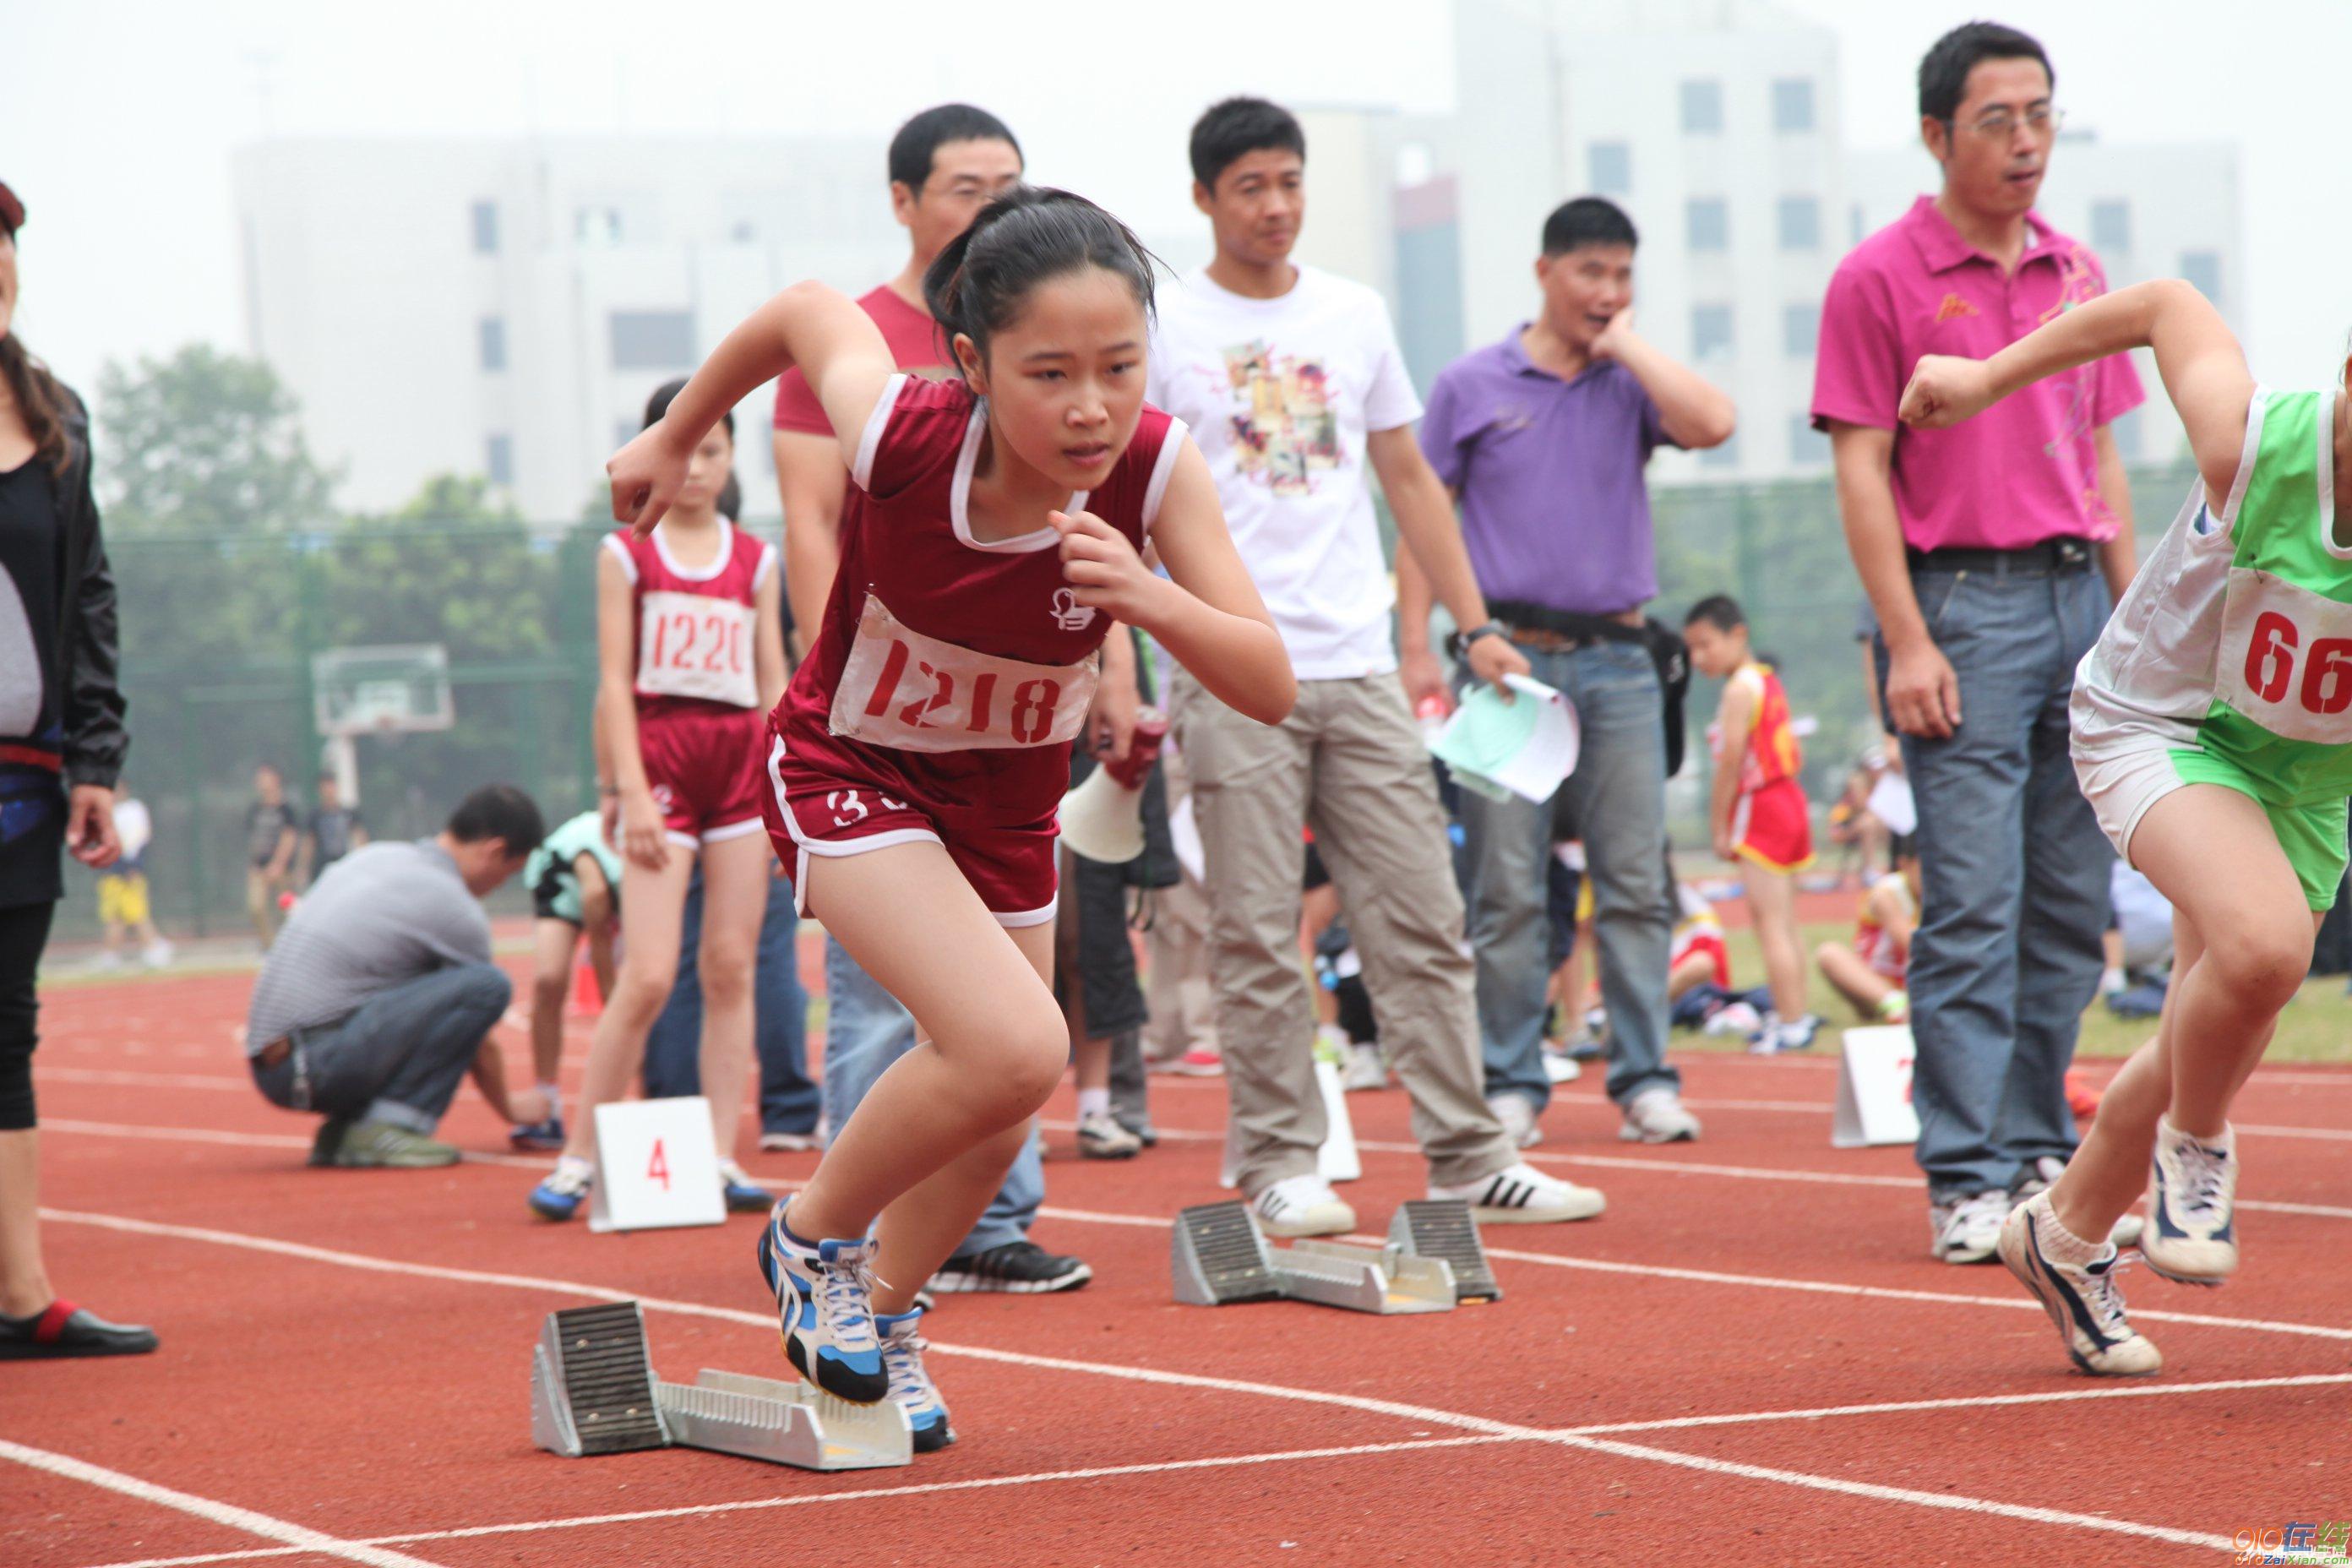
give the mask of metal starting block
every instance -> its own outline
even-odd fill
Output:
[[[1178,1215],[1171,1250],[1174,1292],[1179,1302],[1208,1306],[1276,1300],[1302,1300],[1385,1316],[1448,1310],[1463,1300],[1500,1298],[1466,1202],[1432,1200],[1408,1203],[1396,1215],[1385,1247],[1305,1239],[1285,1248],[1270,1246],[1247,1203],[1233,1201],[1186,1208]]]
[[[554,1311],[545,1321],[532,1363],[532,1434],[539,1447],[571,1458],[683,1446],[819,1471],[902,1466],[912,1461],[911,1433],[906,1413],[893,1401],[861,1406],[825,1394],[809,1384],[704,1369],[692,1385],[664,1383],[653,1373],[641,1307],[635,1300]]]

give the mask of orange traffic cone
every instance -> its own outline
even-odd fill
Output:
[[[593,963],[583,960],[575,964],[569,1010],[572,1016],[586,1018],[598,1016],[604,1009],[604,998]]]

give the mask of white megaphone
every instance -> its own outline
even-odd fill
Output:
[[[1066,793],[1058,809],[1060,838],[1078,856],[1104,864],[1122,864],[1137,858],[1146,846],[1140,811],[1143,787],[1170,726],[1166,716],[1155,709],[1140,710],[1127,758],[1100,764],[1081,784]]]

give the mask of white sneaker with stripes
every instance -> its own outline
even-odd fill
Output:
[[[1278,1180],[1257,1193],[1252,1202],[1262,1232],[1271,1237],[1292,1238],[1346,1234],[1356,1229],[1357,1218],[1353,1208],[1337,1195],[1328,1181],[1314,1173]]]
[[[1475,1222],[1489,1224],[1537,1224],[1575,1221],[1599,1216],[1606,1207],[1601,1192],[1562,1181],[1521,1162],[1495,1173],[1461,1185],[1443,1186],[1433,1184],[1427,1192],[1430,1198],[1468,1201]]]

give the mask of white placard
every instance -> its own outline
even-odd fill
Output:
[[[723,1224],[727,1215],[708,1100],[696,1096],[610,1103],[594,1108],[598,1154],[591,1200],[590,1229],[596,1232]]]
[[[1327,1136],[1318,1150],[1318,1174],[1329,1183],[1360,1180],[1362,1169],[1345,1091],[1337,1066],[1318,1059],[1315,1066],[1318,1091],[1324,1102],[1327,1117]],[[1239,1159],[1230,1120],[1221,1161],[1220,1185],[1229,1190],[1238,1186]]]
[[[1911,1099],[1915,1048],[1909,1027],[1891,1025],[1844,1030],[1832,1141],[1835,1148],[1916,1144],[1921,1131]]]
[[[1892,834],[1909,835],[1916,830],[1917,817],[1914,791],[1906,776],[1890,772],[1882,775],[1873,787],[1865,804],[1867,810],[1881,820]]]

